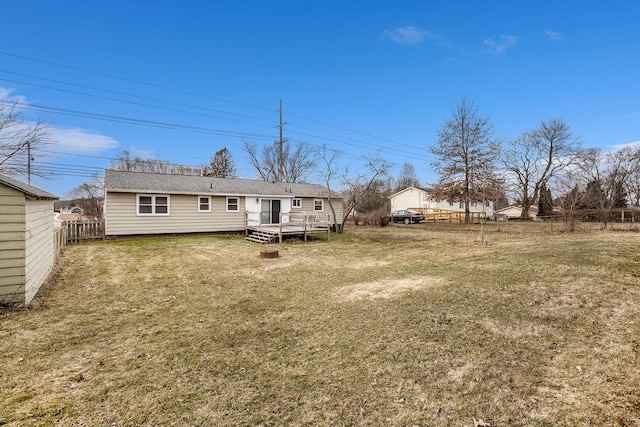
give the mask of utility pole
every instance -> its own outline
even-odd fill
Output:
[[[27,141],[28,162],[28,184],[31,185],[31,146],[30,141]]]
[[[278,142],[279,146],[279,181],[282,182],[283,180],[283,143],[285,142],[283,138],[283,125],[285,124],[282,120],[282,101],[280,98],[280,106],[279,110],[280,118],[279,131],[280,129],[280,137]]]

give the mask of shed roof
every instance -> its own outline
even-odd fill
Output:
[[[289,197],[327,197],[328,191],[326,187],[317,184],[272,182],[260,180],[238,179],[231,179],[201,176],[163,174],[127,171],[120,171],[105,169],[105,187],[107,192],[144,192],[178,194],[226,195],[266,196]]]
[[[59,199],[59,197],[38,188],[14,179],[9,177],[5,175],[0,174],[0,183],[17,190],[31,197],[38,199],[46,199],[55,200]]]

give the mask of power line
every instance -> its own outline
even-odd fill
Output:
[[[95,98],[126,103],[188,114],[198,115],[199,116],[231,121],[239,123],[250,124],[246,121],[200,113],[174,108],[165,107],[139,102],[103,96],[65,89],[48,86],[6,78],[0,78],[0,80],[15,83],[52,90]],[[0,69],[1,72],[24,76],[26,77],[59,83],[103,92],[116,94],[130,97],[186,107],[191,108],[222,113],[242,117],[265,121],[269,119],[235,113],[188,104],[171,102],[165,100],[126,93],[125,92],[103,89],[56,80],[27,75],[22,73],[17,73]],[[265,124],[257,126],[271,127]]]
[[[137,84],[184,94],[205,98],[253,108],[265,111],[278,112],[275,110],[247,103],[244,103],[226,99],[183,90],[170,87],[142,81],[114,75],[84,69],[56,63],[33,58],[21,55],[13,54],[8,52],[0,51],[0,55],[8,56],[25,60],[44,64],[84,73]]]
[[[378,149],[378,151],[385,152],[399,153],[401,154],[410,155],[414,157],[420,157],[422,156],[417,156],[415,152],[411,152],[402,150],[394,149],[390,149],[389,147],[381,146],[373,144],[368,144]],[[295,131],[289,131],[292,133],[303,135],[334,142],[340,143],[357,147],[359,147],[359,145],[351,142],[347,142],[341,141],[331,138],[323,137]],[[367,144],[367,142],[354,140],[356,142],[361,142]],[[425,157],[424,160],[428,160]]]
[[[153,127],[193,132],[200,133],[253,139],[270,140],[272,136],[263,134],[241,133],[215,129],[164,122],[103,114],[93,113],[86,111],[77,110],[34,104],[28,104],[20,102],[15,104],[24,109],[59,114],[100,120]]]
[[[0,50],[0,54],[21,59],[45,64],[90,74],[147,86],[191,95],[205,98],[217,100],[243,106],[247,106],[265,111],[274,112],[279,111],[247,103],[243,103],[222,98],[205,95],[198,93],[142,81],[79,68],[6,52]],[[352,133],[366,136],[370,138],[420,150],[424,148],[410,145],[406,143],[355,130],[299,115],[288,113],[289,116]],[[4,72],[71,85],[128,96],[185,106],[192,108],[200,108],[225,114],[236,114],[217,110],[213,110],[187,104],[174,103],[154,98],[143,97],[122,92],[114,91],[76,84],[52,79],[48,79],[4,70],[0,70]],[[254,116],[241,115],[244,117],[265,120]],[[377,145],[378,148],[389,148],[381,146]],[[22,82],[20,83],[34,85],[34,84]],[[48,89],[61,90],[56,88],[50,88]],[[161,108],[163,107],[152,106],[155,108]],[[94,95],[83,94],[83,95],[96,96]],[[123,102],[129,102],[122,100],[117,100]],[[366,145],[371,143],[364,142]],[[183,112],[182,110],[174,110]],[[81,94],[80,92],[73,92]]]
[[[226,136],[269,141],[274,138],[269,135],[237,132],[171,123],[88,112],[41,105],[31,105],[21,104],[26,108],[36,111],[138,125]],[[263,111],[274,112],[280,111],[249,104],[178,89],[170,87],[65,65],[0,51],[3,55],[103,77],[171,91],[258,109]],[[428,162],[427,158],[417,153],[382,145],[330,133],[317,129],[292,124],[293,127],[326,134],[331,137],[291,130],[290,132],[309,137],[352,146],[358,148],[373,148],[385,153],[403,155],[410,155],[412,159],[418,157]],[[146,97],[119,91],[115,91],[58,80],[40,77],[0,69],[1,72],[72,86],[130,97],[192,108],[218,112],[258,120],[268,120],[263,118],[201,107],[196,105],[176,103],[156,98]],[[420,150],[425,149],[391,139],[335,125],[322,121],[299,115],[288,113],[289,116],[324,126],[409,148]],[[247,123],[229,118],[212,116],[181,110],[92,94],[7,79],[3,80],[49,89],[112,100],[120,102],[127,102],[139,105],[228,120]],[[344,150],[336,150],[345,154]]]
[[[405,143],[386,138],[381,137],[363,132],[354,130],[344,127],[335,125],[317,120],[298,115],[293,114],[289,114],[290,116],[298,118],[330,127],[369,137],[388,142],[405,146],[409,146]],[[413,146],[413,148],[422,149],[421,147],[417,147]]]
[[[57,88],[4,78],[0,78],[0,80],[29,85],[42,88],[76,94],[103,99],[127,103],[165,110],[197,115],[206,117],[232,121],[239,123],[249,124],[248,122],[239,120],[205,114],[196,113],[184,110],[159,106],[143,103],[102,96],[64,89]],[[353,144],[335,139],[336,138],[343,138],[347,140],[377,148],[381,151],[394,152],[411,155],[415,155],[417,153],[396,149],[391,149],[387,146],[373,144],[369,142],[327,133],[334,138],[329,138],[307,133],[291,130],[290,132],[302,135],[334,142],[343,143],[354,146],[358,146],[357,144]],[[138,97],[138,96],[116,91],[112,91],[64,82],[61,83],[82,87],[129,96]],[[294,124],[291,124],[291,126],[318,132],[318,130]],[[161,102],[167,102],[156,98],[140,97],[138,98],[154,100]],[[369,135],[365,133],[354,131],[350,131],[358,134]],[[9,73],[33,77],[20,73],[16,73],[9,72]],[[42,79],[56,82],[60,82],[59,80],[47,79]],[[191,106],[187,104],[176,104],[179,105],[186,105],[196,108],[201,108],[196,106]],[[349,129],[333,126],[339,129]],[[413,146],[404,144],[403,146],[411,147]],[[416,147],[416,149],[422,150],[423,148]],[[0,72],[8,72],[1,69]],[[260,125],[266,127],[272,127],[265,125]],[[246,116],[253,118],[253,116]],[[297,117],[301,116],[292,115]]]

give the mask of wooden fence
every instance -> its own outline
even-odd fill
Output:
[[[76,220],[74,221],[63,221],[61,227],[64,231],[60,232],[65,236],[60,238],[64,240],[64,244],[75,243],[91,240],[100,240],[105,238],[105,224],[104,220]]]
[[[59,255],[66,244],[66,228],[60,227],[54,229],[54,252],[57,257]]]
[[[425,222],[452,222],[465,223],[465,212],[461,211],[441,209],[423,208],[409,208],[410,210],[414,210],[422,213],[425,217]],[[478,212],[472,211],[469,213],[470,223],[482,223],[486,221],[487,217],[486,212]]]

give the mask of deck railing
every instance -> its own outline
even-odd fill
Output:
[[[275,224],[265,224],[262,220],[262,214],[258,212],[245,211],[245,235],[249,235],[250,230],[261,230],[278,235],[280,241],[282,241],[282,236],[286,234],[303,234],[306,242],[307,233],[314,232],[327,232],[328,236],[331,229],[331,215],[323,212],[296,212],[280,213],[278,218],[279,222]]]

